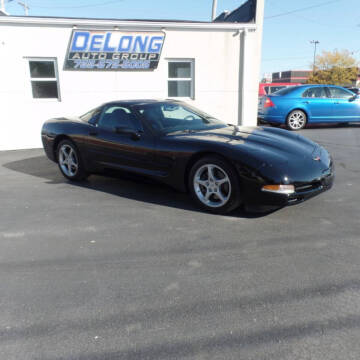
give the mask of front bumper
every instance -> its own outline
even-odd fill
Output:
[[[273,208],[277,208],[300,203],[317,195],[330,189],[333,185],[335,176],[332,168],[328,173],[324,174],[321,178],[305,183],[295,183],[295,192],[291,194],[280,194],[261,191],[261,188],[253,189],[253,192],[248,192],[244,199],[245,205],[259,207],[263,207],[264,209]]]
[[[309,184],[305,184],[301,186],[295,186],[296,192],[288,196],[286,205],[291,205],[299,203],[311,198],[315,196],[332,188],[334,181],[335,176],[333,172],[324,177]]]
[[[54,149],[54,138],[47,135],[43,133],[41,137],[42,139],[43,146],[45,153],[49,159],[55,162],[56,162],[55,154]]]

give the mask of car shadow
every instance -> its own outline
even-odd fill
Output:
[[[314,124],[309,124],[303,129],[300,131],[304,131],[314,129],[333,129],[335,130],[341,128],[360,128],[360,122],[358,123],[349,123],[351,124],[343,123],[334,123]],[[268,127],[272,127],[272,125],[268,124],[259,124],[259,126]],[[284,129],[287,129],[285,125],[281,125],[277,127]]]
[[[188,194],[177,191],[169,186],[141,176],[124,173],[114,173],[103,175],[92,175],[87,180],[79,182],[69,181],[62,176],[57,165],[44,156],[38,156],[6,163],[2,166],[10,170],[44,179],[46,180],[46,184],[54,185],[64,183],[74,186],[102,192],[134,200],[170,207],[182,209],[190,211],[201,212],[192,202]],[[246,211],[242,208],[238,208],[229,214],[231,216],[246,218],[257,218],[266,216],[276,211],[256,212],[256,210]],[[215,215],[210,213],[208,215]]]

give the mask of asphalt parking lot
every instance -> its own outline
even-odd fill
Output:
[[[302,134],[324,145],[334,156],[337,177],[333,189],[306,202],[265,215],[251,215],[238,211],[228,216],[211,215],[198,211],[187,196],[161,185],[123,178],[90,177],[84,184],[75,185],[68,182],[61,176],[56,165],[45,158],[42,150],[0,152],[0,359],[92,360],[99,359],[237,359],[290,359],[359,360],[360,349],[360,126],[354,125],[347,127],[320,127],[303,130]]]

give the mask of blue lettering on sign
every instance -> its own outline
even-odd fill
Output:
[[[88,42],[90,34],[89,32],[75,32],[73,38],[71,49],[71,51],[86,51],[88,46]],[[81,42],[82,39],[82,45],[79,46],[78,43]]]
[[[121,52],[129,52],[130,48],[132,44],[133,36],[123,36],[120,41],[119,44],[118,51]],[[124,47],[123,42],[127,41],[127,47]]]
[[[147,36],[146,35],[144,39],[142,36],[136,36],[133,49],[135,51],[133,52],[145,53],[146,51],[147,44],[148,40],[149,37]]]
[[[100,51],[102,46],[102,42],[101,40],[103,39],[103,35],[94,35],[92,38],[90,46],[90,51]]]
[[[68,50],[66,57],[65,69],[82,69],[103,70],[110,69],[114,70],[129,69],[148,69],[152,70],[157,68],[165,37],[164,32],[128,32],[124,31],[78,30],[74,30],[72,33]]]
[[[109,46],[109,42],[111,37],[111,33],[109,32],[107,32],[105,38],[104,46],[103,51],[108,52],[115,52],[115,48]]]
[[[115,44],[113,33],[107,32],[104,34],[95,33],[93,34],[88,31],[76,31],[73,36],[70,49],[71,52],[102,52],[100,51],[109,52],[117,52],[140,53],[160,53],[164,38],[163,36],[135,35],[126,35],[117,37]]]
[[[149,46],[149,53],[159,53],[161,49],[163,37],[155,36],[151,38]]]

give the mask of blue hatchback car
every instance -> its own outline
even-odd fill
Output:
[[[360,97],[347,89],[338,86],[326,85],[302,85],[285,88],[268,96],[259,99],[258,118],[264,122],[277,126],[284,124],[291,130],[299,130],[303,128],[308,124],[317,123],[339,123],[360,122]]]

